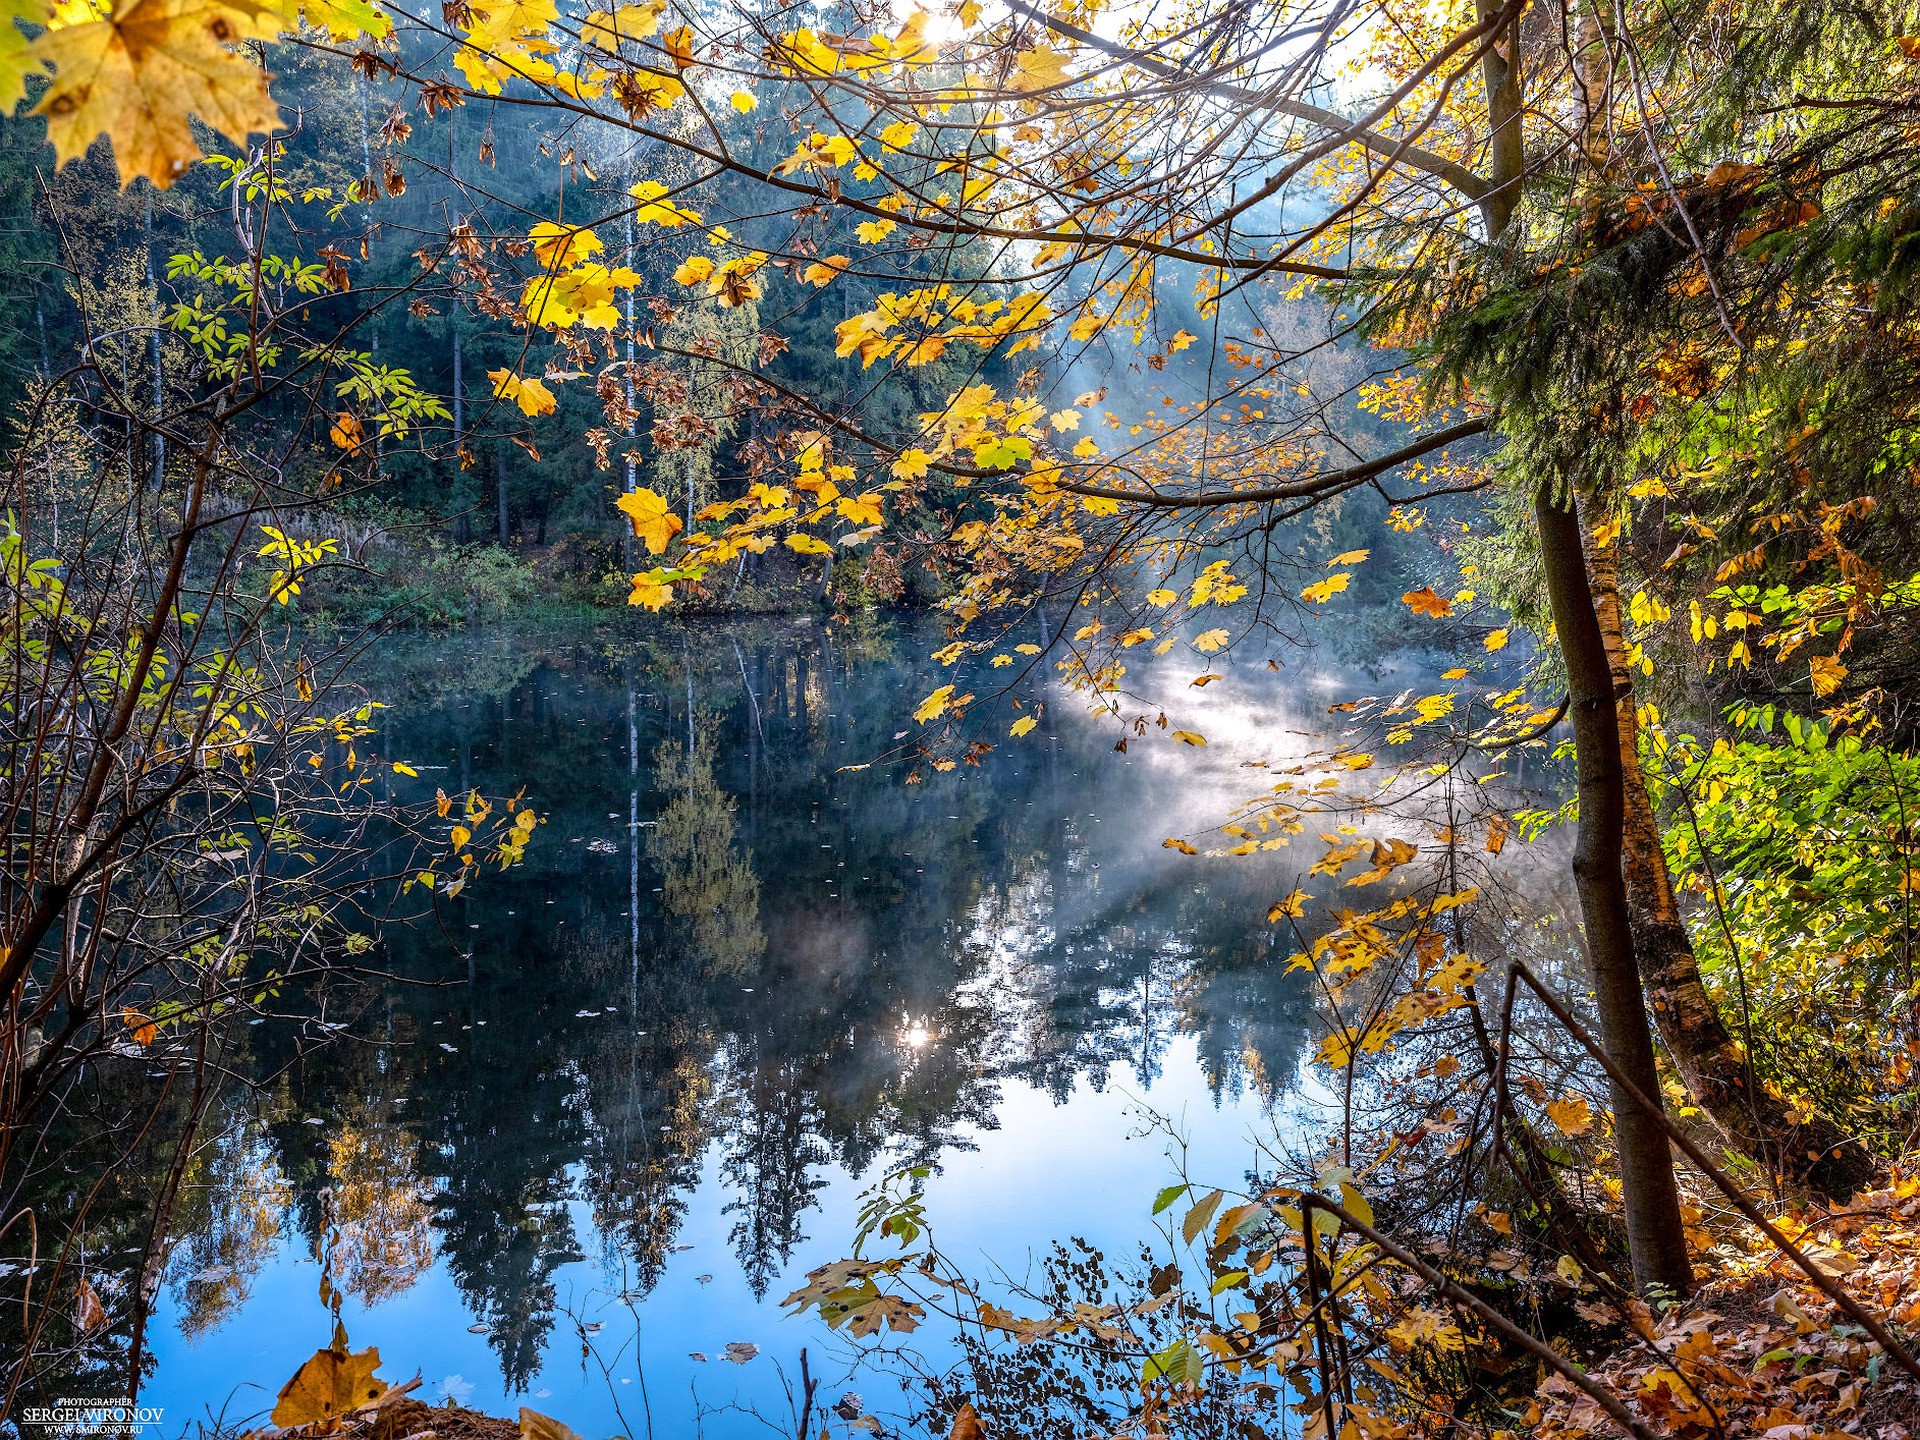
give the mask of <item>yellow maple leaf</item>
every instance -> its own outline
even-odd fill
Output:
[[[938,688],[926,697],[913,712],[913,717],[918,723],[925,724],[936,718],[946,710],[955,686],[947,685]]]
[[[499,398],[513,400],[528,417],[553,413],[556,407],[555,397],[541,380],[521,377],[506,368],[488,371],[488,379],[493,382],[493,394]]]
[[[1484,647],[1487,651],[1496,651],[1503,648],[1508,643],[1509,631],[1506,627],[1491,631],[1485,638]]]
[[[24,51],[27,68],[49,65],[55,72],[34,113],[45,116],[58,167],[83,155],[102,134],[110,140],[123,187],[142,174],[158,188],[167,188],[201,153],[189,126],[190,115],[244,147],[249,134],[277,129],[281,116],[268,91],[269,76],[239,42],[271,39],[284,22],[277,10],[255,3],[224,3],[220,0],[124,0],[102,18],[52,22]]]
[[[832,545],[811,534],[803,532],[795,532],[785,537],[785,544],[797,553],[802,555],[813,554],[824,555],[831,554],[833,550]]]
[[[745,114],[751,112],[756,106],[756,99],[750,92],[742,91],[734,91],[729,102],[738,113]]]
[[[1452,606],[1450,601],[1429,587],[1425,587],[1420,590],[1407,592],[1400,598],[1415,613],[1437,617],[1443,617],[1451,613]]]
[[[645,543],[650,553],[662,553],[671,539],[683,529],[681,519],[673,513],[666,498],[646,487],[641,487],[618,498],[616,506],[629,517],[634,535]]]
[[[802,280],[816,287],[824,287],[846,270],[852,262],[849,256],[835,254],[824,257],[808,265],[802,274]]]
[[[1193,640],[1193,646],[1205,653],[1214,653],[1223,647],[1231,637],[1226,629],[1214,629],[1204,632]]]
[[[892,474],[899,479],[906,480],[921,478],[928,474],[931,457],[924,449],[911,448],[901,452],[890,468]]]
[[[1307,895],[1303,890],[1295,889],[1268,910],[1267,919],[1269,923],[1276,923],[1283,918],[1299,918],[1303,916]]]
[[[693,47],[694,37],[691,27],[683,25],[663,36],[663,47],[678,70],[684,70],[694,63]]]
[[[1343,572],[1328,577],[1324,580],[1307,586],[1301,592],[1302,598],[1317,604],[1325,603],[1335,595],[1346,590],[1351,576]]]
[[[1010,735],[1017,737],[1024,736],[1035,728],[1037,724],[1036,717],[1030,716],[1023,716],[1014,722],[1010,729]]]
[[[50,16],[49,0],[0,0],[0,114],[10,114],[25,97],[27,77],[43,73],[43,63],[29,56],[29,41],[16,22],[23,22],[37,30],[46,27]]]
[[[634,219],[639,222],[656,224],[664,228],[673,228],[685,223],[701,223],[700,212],[680,207],[667,198],[668,186],[656,181],[643,181],[632,186],[628,193],[643,203],[635,210]]]
[[[650,38],[658,33],[659,21],[666,8],[664,2],[618,6],[611,12],[596,10],[589,12],[581,27],[581,40],[602,50],[617,51],[622,41]]]
[[[1591,1130],[1594,1122],[1590,1104],[1583,1096],[1572,1095],[1550,1102],[1545,1107],[1549,1120],[1563,1133],[1570,1136],[1582,1135]]]
[[[287,1427],[337,1422],[343,1414],[376,1400],[388,1389],[388,1384],[373,1375],[380,1362],[377,1347],[353,1354],[331,1348],[318,1351],[281,1387],[271,1419],[276,1426]]]
[[[544,221],[533,226],[529,234],[536,258],[543,267],[551,270],[580,263],[605,248],[592,229]]]
[[[1171,738],[1181,743],[1197,747],[1205,747],[1207,743],[1205,737],[1197,732],[1180,729],[1176,729],[1171,732]]]
[[[1012,78],[1015,88],[1023,92],[1037,91],[1062,84],[1070,78],[1064,70],[1065,57],[1047,47],[1042,46],[1019,53],[1016,57],[1017,74]]]
[[[706,256],[694,255],[682,262],[676,269],[673,277],[676,282],[684,286],[691,286],[707,281],[712,276],[714,269],[713,261]]]
[[[1825,697],[1838,689],[1848,673],[1848,668],[1833,656],[1817,656],[1810,659],[1809,667],[1813,690],[1816,696]]]
[[[672,601],[673,586],[660,578],[660,571],[656,569],[631,576],[632,589],[628,599],[629,605],[639,605],[650,611],[658,611]]]

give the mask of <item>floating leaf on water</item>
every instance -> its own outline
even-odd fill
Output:
[[[729,1342],[725,1348],[724,1358],[730,1362],[743,1365],[756,1357],[759,1352],[758,1346],[751,1342]]]

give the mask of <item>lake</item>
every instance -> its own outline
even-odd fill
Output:
[[[1175,1132],[1193,1175],[1235,1184],[1311,1110],[1312,1000],[1266,910],[1307,858],[1208,859],[1165,850],[1162,839],[1213,825],[1264,785],[1244,764],[1312,749],[1330,700],[1395,683],[1293,651],[1241,648],[1204,692],[1169,682],[1204,751],[1149,737],[1116,751],[1114,723],[1057,691],[1035,730],[947,773],[888,760],[916,699],[941,682],[934,625],[777,619],[565,633],[506,631],[388,641],[368,681],[388,701],[382,751],[418,766],[423,786],[524,794],[545,820],[520,868],[480,880],[434,916],[390,932],[362,981],[328,986],[305,1019],[258,1025],[203,1162],[191,1173],[152,1340],[157,1366],[142,1401],[166,1407],[168,1434],[212,1413],[234,1419],[270,1408],[274,1389],[331,1334],[316,1248],[324,1239],[352,1345],[380,1347],[385,1375],[499,1414],[529,1403],[587,1435],[764,1435],[753,1409],[782,1418],[803,1346],[828,1405],[851,1387],[882,1414],[904,1402],[873,1374],[848,1375],[848,1342],[779,1308],[809,1268],[848,1253],[860,1192],[892,1169],[926,1165],[928,1209],[943,1249],[977,1269],[1024,1273],[1052,1242],[1077,1236],[1121,1257],[1153,1238],[1152,1196],[1176,1174]],[[924,1353],[937,1365],[944,1341],[929,1325]]]

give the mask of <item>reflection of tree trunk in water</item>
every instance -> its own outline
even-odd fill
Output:
[[[1786,1103],[1757,1084],[1746,1051],[1733,1037],[1704,985],[1686,924],[1678,906],[1638,752],[1638,717],[1619,589],[1617,541],[1598,542],[1589,530],[1584,537],[1598,621],[1609,664],[1624,782],[1623,852],[1625,880],[1636,960],[1662,1038],[1699,1106],[1710,1115],[1731,1145],[1794,1181],[1841,1200],[1870,1184],[1876,1167],[1868,1150],[1823,1114],[1799,1120]]]
[[[1660,1096],[1657,1067],[1633,943],[1624,877],[1619,862],[1625,812],[1625,787],[1611,673],[1592,598],[1574,496],[1559,504],[1545,482],[1534,495],[1543,573],[1568,681],[1581,811],[1573,865],[1605,1048],[1630,1083],[1648,1097]],[[1662,1285],[1682,1295],[1693,1284],[1668,1141],[1659,1117],[1646,1114],[1618,1083],[1611,1085],[1625,1213],[1636,1288]]]
[[[754,682],[749,675],[737,638],[730,635],[745,694],[749,705],[752,723],[747,736],[749,771],[748,840],[750,848],[757,836],[757,790],[759,755],[759,747],[764,738]],[[758,656],[756,652],[756,670],[758,665]]]

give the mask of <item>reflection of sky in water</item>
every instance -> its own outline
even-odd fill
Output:
[[[1300,1062],[1308,1001],[1262,917],[1311,857],[1205,862],[1163,852],[1162,837],[1215,823],[1264,783],[1243,762],[1302,754],[1335,678],[1243,660],[1200,693],[1163,667],[1181,725],[1209,735],[1203,752],[1149,737],[1116,754],[1113,732],[1058,698],[1034,735],[1000,744],[979,768],[903,786],[898,770],[841,771],[889,747],[908,697],[934,687],[925,635],[848,646],[811,627],[775,622],[702,630],[624,655],[515,636],[481,637],[394,657],[389,748],[421,763],[426,783],[527,792],[547,820],[521,872],[477,886],[433,925],[397,937],[389,963],[414,984],[329,1001],[361,1040],[303,1060],[272,1026],[254,1032],[264,1124],[238,1116],[188,1202],[195,1227],[175,1256],[154,1343],[159,1370],[147,1397],[180,1426],[249,1380],[274,1387],[329,1334],[311,1253],[329,1198],[352,1343],[380,1345],[388,1376],[458,1377],[481,1408],[544,1407],[587,1434],[689,1435],[697,1409],[747,1402],[785,1413],[778,1375],[808,1345],[827,1402],[838,1396],[843,1345],[776,1304],[808,1268],[844,1254],[860,1190],[896,1164],[933,1163],[928,1207],[944,1249],[965,1263],[1019,1270],[1049,1241],[1079,1234],[1123,1256],[1148,1235],[1151,1196],[1172,1172],[1165,1134],[1145,1133],[1143,1103],[1180,1123],[1194,1174],[1232,1183],[1245,1173]],[[760,1434],[758,1422],[727,1410],[705,1416],[707,1435]],[[744,1367],[721,1358],[733,1340],[761,1349]],[[235,1416],[271,1405],[271,1393],[242,1392]],[[585,1358],[571,1311],[608,1367]],[[879,1408],[887,1399],[868,1377],[852,1382]]]

